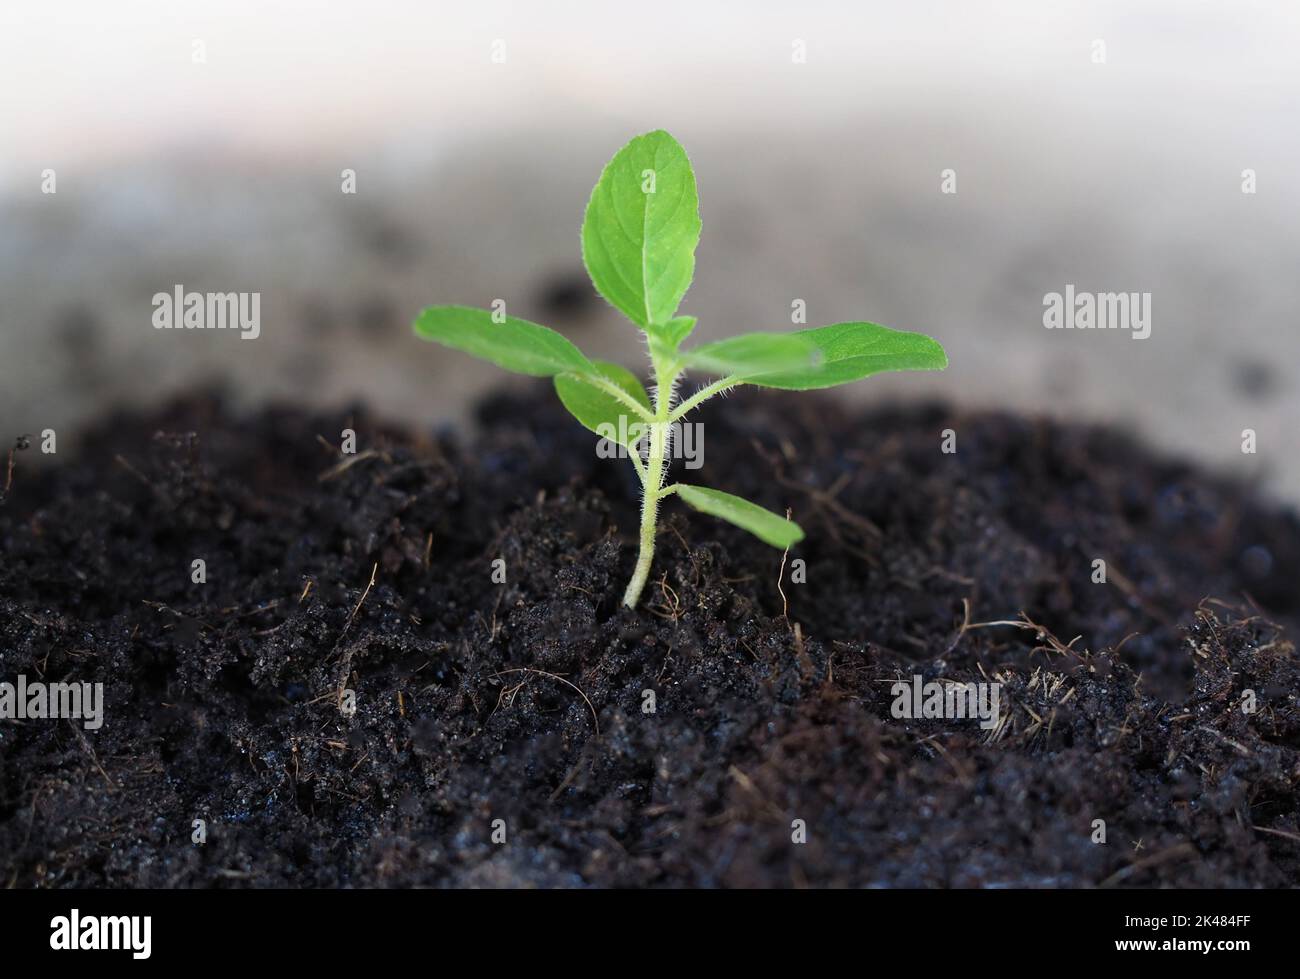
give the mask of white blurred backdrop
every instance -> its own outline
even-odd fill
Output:
[[[933,3],[447,3],[103,2],[6,0],[0,21],[0,436],[80,423],[120,404],[141,404],[223,377],[247,403],[286,398],[328,405],[359,396],[386,414],[420,422],[465,420],[468,401],[504,378],[490,368],[410,338],[409,320],[424,303],[507,301],[509,312],[559,328],[591,353],[639,366],[630,326],[586,294],[576,234],[587,195],[606,159],[635,132],[667,127],[688,149],[698,174],[705,231],[685,311],[701,317],[701,338],[747,329],[790,329],[791,301],[806,301],[809,325],[860,318],[936,335],[950,351],[949,372],[874,378],[844,392],[859,400],[927,397],[1106,421],[1135,429],[1160,447],[1267,480],[1276,491],[1300,500],[1300,325],[1296,302],[1300,189],[1300,6],[1283,2]],[[262,293],[262,337],[152,329],[150,296],[180,283],[189,289]],[[1081,290],[1152,293],[1152,336],[1043,329],[1043,296],[1070,283]],[[1258,431],[1259,454],[1241,455],[1242,429]],[[340,193],[342,170],[356,170],[357,194]],[[956,171],[956,194],[940,193],[943,170]],[[42,193],[44,171],[55,171],[58,193]],[[1244,170],[1255,172],[1256,194],[1242,193]]]

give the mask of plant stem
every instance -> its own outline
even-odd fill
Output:
[[[745,382],[733,376],[728,376],[712,383],[681,403],[679,407],[671,413],[670,420],[679,420],[696,407],[719,393],[723,393]]]
[[[654,420],[650,425],[650,447],[645,469],[639,539],[639,553],[633,575],[624,594],[623,604],[629,608],[635,608],[648,578],[653,558],[656,530],[657,511],[665,468],[669,430],[669,418],[676,376],[667,374],[656,361],[655,370],[657,383]]]
[[[579,375],[581,379],[607,393],[621,402],[633,412],[634,416],[647,423],[652,420],[652,415],[639,403],[625,391],[621,388],[601,377],[590,374]]]

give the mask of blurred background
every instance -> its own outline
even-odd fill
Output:
[[[705,229],[684,311],[701,317],[700,339],[743,330],[791,329],[791,302],[805,300],[809,325],[863,318],[939,337],[953,362],[947,373],[880,377],[843,391],[857,400],[927,397],[1102,421],[1133,429],[1160,448],[1264,481],[1276,494],[1300,501],[1297,206],[1300,202],[1300,6],[1283,2],[1095,2],[718,3],[266,2],[8,0],[0,19],[0,435],[69,429],[124,404],[145,404],[223,378],[246,405],[276,400],[325,405],[360,398],[385,415],[418,423],[469,423],[469,404],[490,386],[514,382],[487,365],[411,338],[409,322],[425,303],[506,301],[510,313],[559,328],[588,352],[640,367],[632,328],[591,293],[580,260],[578,230],[587,196],[606,159],[636,132],[668,128],[693,156]],[[188,290],[261,292],[261,335],[153,330],[151,297],[180,283]],[[1125,331],[1049,331],[1042,326],[1044,296],[1072,282],[1079,290],[1152,293],[1152,336],[1137,342]],[[1258,455],[1241,454],[1242,429],[1258,431]],[[343,170],[356,171],[356,194],[342,194]],[[954,171],[957,193],[942,193],[943,171]],[[1256,193],[1242,193],[1245,170],[1255,172]]]

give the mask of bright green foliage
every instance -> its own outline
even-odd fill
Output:
[[[921,334],[899,331],[868,322],[852,322],[787,333],[761,333],[745,334],[695,348],[682,354],[685,365],[711,374],[730,375],[754,385],[791,390],[806,390],[836,386],[886,371],[917,370],[939,370],[947,366],[946,354],[936,341]]]
[[[746,530],[771,546],[783,549],[789,548],[804,538],[804,532],[793,522],[740,497],[713,489],[677,483],[676,493],[688,504],[699,511],[718,517]]]
[[[535,376],[552,376],[568,372],[586,374],[596,369],[578,348],[557,332],[515,317],[503,316],[500,322],[493,322],[494,314],[475,308],[459,306],[428,307],[417,318],[413,327],[417,335],[490,361],[509,371]]]
[[[666,132],[656,131],[634,138],[616,154],[603,171],[589,201],[582,230],[583,258],[593,283],[602,296],[643,329],[671,320],[694,275],[694,251],[699,241],[701,226],[694,175],[684,149]]]
[[[678,306],[692,279],[701,226],[695,178],[684,149],[667,132],[655,131],[632,139],[605,167],[589,201],[582,230],[583,259],[597,291],[646,334],[655,395],[652,400],[639,378],[620,365],[591,360],[557,332],[513,317],[460,306],[431,306],[420,313],[413,326],[417,335],[488,360],[516,373],[552,377],[560,401],[583,426],[626,447],[643,486],[639,557],[623,602],[634,608],[646,582],[652,562],[658,501],[675,494],[695,509],[730,522],[774,547],[787,549],[805,537],[792,521],[741,498],[715,489],[684,484],[664,485],[671,425],[711,397],[741,384],[792,390],[832,387],[886,371],[943,369],[948,364],[942,347],[931,338],[860,321],[784,333],[750,333],[681,350],[695,325],[695,317],[678,316]],[[678,380],[689,369],[720,378],[679,402],[674,401]]]
[[[642,421],[635,416],[629,420],[630,405],[605,388],[596,386],[583,376],[576,374],[561,374],[554,379],[556,391],[567,410],[588,429],[598,434],[629,432],[632,437],[626,439],[615,434],[614,439],[630,449],[635,444],[640,428],[634,428],[631,421]],[[653,411],[649,398],[640,380],[627,369],[615,364],[595,360],[592,367],[643,407],[647,419]]]

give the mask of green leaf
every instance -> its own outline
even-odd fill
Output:
[[[582,230],[583,259],[594,286],[610,303],[643,328],[671,320],[692,279],[701,226],[695,178],[685,151],[668,133],[659,130],[636,137],[615,154],[602,173],[589,200]]]
[[[550,376],[566,372],[591,373],[596,369],[580,350],[560,334],[550,329],[518,318],[505,316],[502,322],[494,322],[492,313],[482,309],[460,306],[434,306],[424,309],[417,317],[412,327],[416,335],[490,361],[507,370],[533,376]]]
[[[804,538],[804,532],[796,523],[740,497],[709,488],[677,483],[676,492],[684,501],[697,510],[723,519],[747,531],[773,547],[786,549]]]
[[[696,347],[683,353],[683,362],[688,367],[724,376],[734,375],[742,379],[764,374],[806,371],[816,366],[819,355],[817,345],[798,332],[788,333],[760,333],[744,334]]]
[[[802,368],[778,371],[747,377],[747,384],[789,390],[806,390],[830,387],[855,381],[881,372],[915,370],[943,370],[948,364],[945,352],[938,342],[922,334],[895,330],[869,322],[847,322],[797,332],[791,335],[811,344],[814,348],[813,363]]]
[[[586,428],[599,435],[632,449],[644,431],[644,424],[624,401],[577,375],[560,373],[554,380],[556,392],[567,410]],[[640,380],[631,372],[619,365],[600,361],[593,361],[592,365],[600,375],[624,391],[648,411],[652,410],[649,398]]]
[[[698,318],[691,316],[674,317],[666,323],[651,328],[655,333],[668,343],[675,349],[687,338],[694,329]]]
[[[680,345],[694,329],[697,319],[691,316],[674,317],[665,324],[652,324],[647,330],[649,336],[651,351],[654,356],[665,359],[669,358],[676,354]]]

